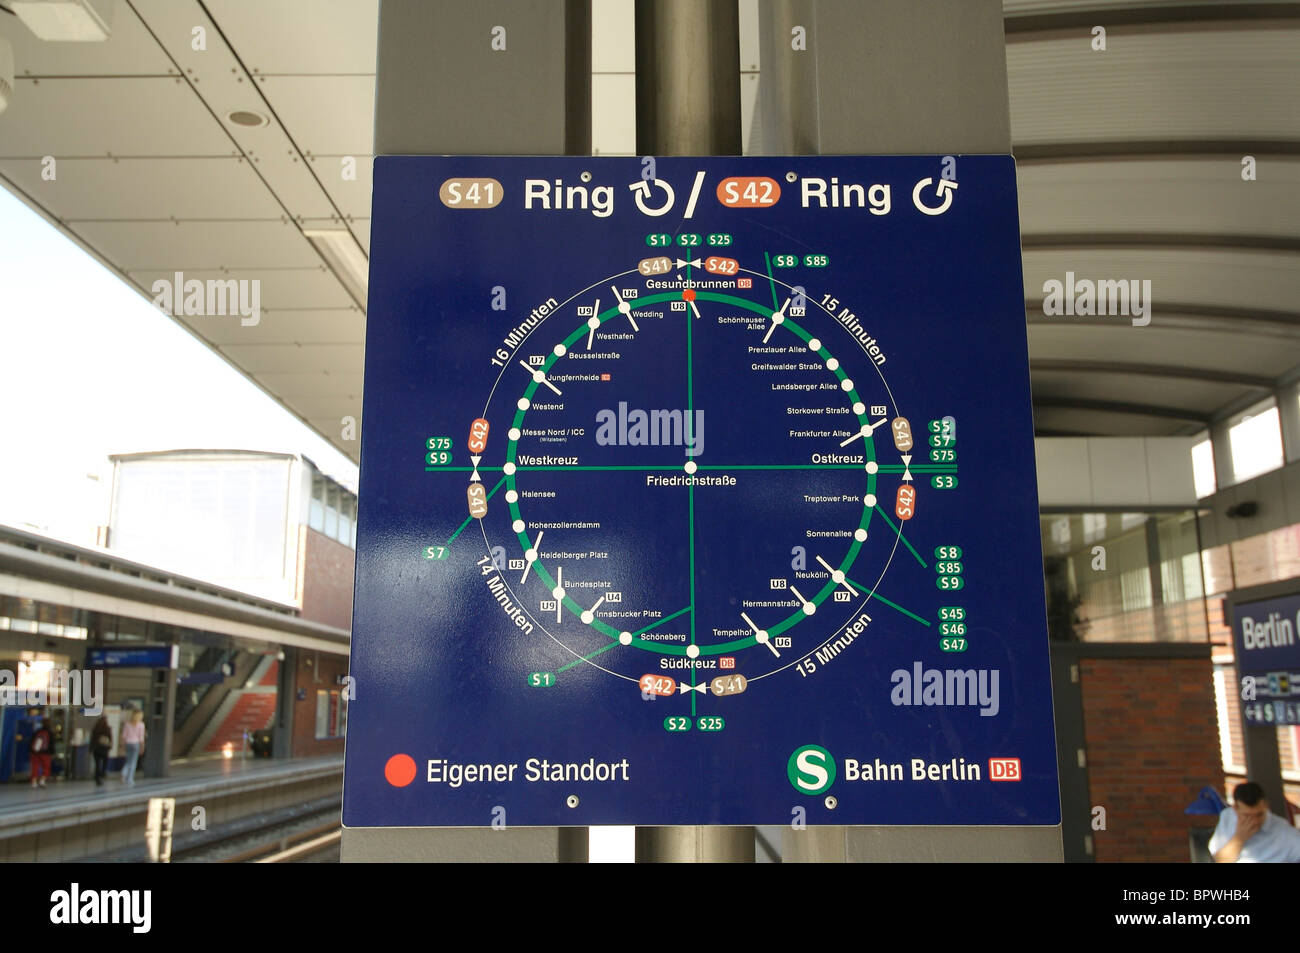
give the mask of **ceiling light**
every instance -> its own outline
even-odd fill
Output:
[[[232,110],[226,115],[229,121],[238,125],[249,127],[259,127],[269,124],[269,119],[265,116],[256,112],[248,110]]]
[[[47,41],[89,42],[101,42],[109,39],[114,0],[10,0],[9,7],[39,39]]]
[[[324,258],[335,275],[343,284],[353,299],[364,312],[366,308],[368,285],[368,259],[350,231],[344,228],[328,229],[304,228],[303,233]]]

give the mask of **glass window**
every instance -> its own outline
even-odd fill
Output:
[[[1195,491],[1199,500],[1214,494],[1217,490],[1217,480],[1214,467],[1214,457],[1212,443],[1208,438],[1193,446],[1191,453]]]
[[[1244,415],[1229,431],[1234,478],[1237,483],[1284,465],[1279,414],[1276,406],[1272,406]]]
[[[1042,515],[1041,520],[1049,631],[1052,640],[1107,642],[1196,641],[1208,639],[1195,511],[1150,513],[1083,513]]]
[[[322,739],[341,737],[345,727],[346,717],[343,711],[343,703],[340,690],[318,690],[316,694],[316,713],[315,738]]]
[[[338,533],[339,503],[339,488],[331,483],[327,488],[324,534],[332,538],[336,538]]]
[[[342,494],[338,531],[336,538],[340,543],[349,544],[351,539],[352,511],[353,503],[349,494]]]
[[[324,493],[324,481],[320,474],[314,474],[312,481],[312,495],[309,510],[309,527],[319,532],[324,532],[325,516]]]

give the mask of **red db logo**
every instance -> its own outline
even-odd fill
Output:
[[[1020,762],[1019,758],[990,758],[989,763],[990,781],[1018,781],[1022,779]]]

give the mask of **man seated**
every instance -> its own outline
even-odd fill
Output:
[[[1282,818],[1268,810],[1264,789],[1257,783],[1248,781],[1238,785],[1233,792],[1234,806],[1223,809],[1208,847],[1216,863],[1243,863],[1300,862],[1300,831]]]

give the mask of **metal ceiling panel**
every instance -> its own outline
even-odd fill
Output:
[[[110,37],[104,42],[50,42],[40,40],[15,17],[0,16],[0,35],[9,40],[14,48],[15,72],[17,77],[153,75],[162,76],[175,73],[174,67],[129,5],[116,2],[110,26]]]
[[[153,222],[97,222],[72,222],[75,231],[125,271],[175,271],[213,269],[237,272],[283,267],[315,267],[321,259],[293,223],[274,221],[157,223]]]
[[[1269,251],[1236,251],[1198,248],[1154,249],[1138,247],[1095,249],[1026,249],[1023,254],[1026,300],[1043,300],[1043,284],[1050,279],[1064,281],[1067,271],[1075,273],[1075,280],[1126,279],[1150,280],[1154,302],[1152,322],[1158,321],[1162,303],[1194,303],[1202,305],[1275,311],[1294,311],[1300,298],[1300,254]],[[1101,321],[1080,317],[1079,322]]]
[[[311,154],[307,160],[317,179],[328,193],[335,206],[346,216],[369,219],[371,212],[373,157],[367,148],[366,153],[351,156]],[[343,158],[356,160],[345,164]],[[346,174],[354,174],[355,178],[345,178]]]
[[[265,310],[276,311],[287,309],[350,309],[361,315],[350,297],[324,265],[311,267],[274,270],[260,269],[240,269],[238,275],[213,269],[183,269],[186,279],[194,278],[199,280],[237,278],[259,281],[261,305]],[[149,290],[157,279],[174,280],[174,272],[151,270],[130,272],[130,278],[142,287]]]
[[[331,344],[359,348],[364,345],[364,318],[358,310],[314,311],[285,310],[261,313],[258,324],[244,325],[240,316],[221,315],[180,317],[176,319],[210,342],[225,350],[234,347]]]
[[[1075,326],[1030,324],[1029,347],[1031,366],[1035,360],[1070,359],[1085,361],[1116,361],[1190,368],[1215,368],[1224,371],[1278,378],[1300,364],[1300,340],[1282,341],[1246,335],[1162,329],[1157,310],[1157,320],[1144,329],[1127,326],[1106,327],[1080,324]]]
[[[1195,424],[1163,418],[1130,413],[1110,412],[1094,409],[1059,407],[1047,407],[1035,405],[1033,412],[1036,433],[1112,436],[1159,436],[1180,435],[1198,429]]]
[[[1182,408],[1209,416],[1218,408],[1258,392],[1238,385],[1110,373],[1045,372],[1034,368],[1031,362],[1032,391],[1035,399],[1052,398],[1113,401],[1132,404]]]
[[[1300,158],[1262,155],[1256,157],[1257,181],[1243,181],[1240,157],[1161,156],[1132,159],[1108,159],[1085,161],[1023,161],[1017,164],[1022,233],[1026,239],[1060,235],[1166,235],[1174,233],[1232,237],[1251,236],[1300,239]]]
[[[259,380],[271,393],[286,399],[305,399],[326,398],[342,395],[351,400],[360,400],[362,393],[362,375],[335,374],[327,375],[322,372],[311,372],[269,373],[259,374]]]
[[[221,352],[250,374],[322,371],[330,374],[359,375],[363,373],[364,352],[362,347],[352,344],[304,344],[300,345],[288,344],[238,344],[220,347]]]
[[[1104,53],[1091,49],[1089,32],[1012,34],[1008,37],[1007,56],[1013,139],[1015,146],[1126,140],[1199,139],[1300,139],[1300,114],[1293,97],[1279,92],[1300,89],[1300,25],[1291,20],[1240,23],[1191,23],[1168,26],[1114,26],[1108,30],[1108,46]],[[1279,95],[1260,95],[1267,90],[1278,90]]]
[[[249,70],[257,74],[375,74],[378,26],[378,0],[205,0],[206,7]]]
[[[375,78],[371,76],[259,76],[258,87],[273,105],[277,116],[291,137],[305,155],[368,156],[373,148],[373,109],[375,97]]]
[[[182,78],[100,77],[78,79],[17,80],[13,100],[7,110],[0,114],[0,158],[53,156],[60,158],[91,156],[236,156],[236,148]]]
[[[1004,15],[1011,17],[1016,16],[1067,13],[1098,14],[1098,22],[1104,22],[1106,14],[1123,10],[1146,9],[1156,12],[1168,11],[1171,15],[1183,11],[1195,11],[1197,7],[1209,10],[1221,9],[1228,5],[1222,0],[1058,0],[1057,0],[1003,0]],[[1300,4],[1300,0],[1282,0],[1283,4]]]
[[[53,181],[42,178],[42,162],[32,159],[0,160],[0,172],[60,218],[67,220],[119,219],[150,220],[280,219],[283,211],[246,162],[238,157],[217,158],[57,159],[57,176]]]

